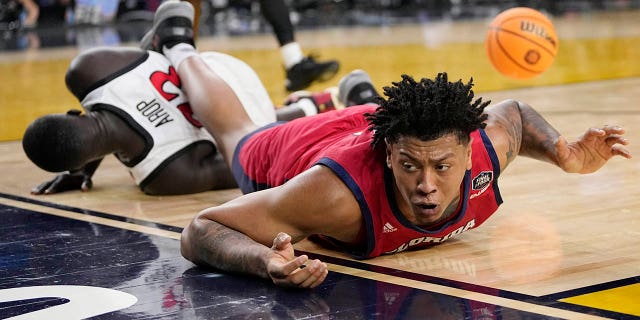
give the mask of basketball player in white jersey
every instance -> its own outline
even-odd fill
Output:
[[[79,189],[85,191],[92,187],[92,177],[105,155],[112,154],[127,167],[134,181],[144,193],[157,195],[193,193],[216,189],[235,188],[236,184],[227,166],[217,151],[215,141],[194,116],[182,90],[176,71],[165,57],[157,52],[130,48],[99,48],[81,54],[72,61],[65,80],[70,91],[77,97],[85,111],[72,110],[64,114],[48,115],[35,120],[26,130],[23,139],[23,149],[34,164],[47,171],[59,173],[56,177],[37,186],[32,190],[32,194],[47,194]],[[256,73],[245,63],[231,56],[215,52],[201,53],[202,58],[216,71],[237,96],[253,122],[261,126],[281,120],[288,120],[341,107],[339,100],[354,104],[368,102],[377,95],[369,77],[360,70],[346,75],[341,82],[340,99],[328,91],[296,98],[289,105],[276,109]]]

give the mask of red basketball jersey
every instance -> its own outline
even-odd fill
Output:
[[[351,191],[360,206],[365,226],[365,246],[360,250],[348,252],[356,257],[365,258],[420,248],[439,243],[481,224],[494,213],[502,202],[497,184],[500,168],[493,146],[483,130],[472,132],[472,169],[467,171],[461,186],[461,204],[457,212],[437,230],[424,230],[410,223],[398,209],[393,192],[394,181],[390,170],[386,167],[384,148],[372,149],[370,145],[372,136],[363,113],[375,111],[375,106],[357,106],[312,117],[306,117],[256,133],[244,141],[237,156],[244,173],[254,187],[242,189],[251,191],[280,185],[313,165],[323,165],[331,169]]]

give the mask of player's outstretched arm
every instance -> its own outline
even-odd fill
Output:
[[[596,171],[615,155],[631,158],[631,154],[625,147],[628,143],[627,139],[623,137],[624,129],[618,126],[605,126],[601,128],[591,128],[574,142],[569,142],[536,111],[530,106],[524,103],[512,100],[508,100],[496,104],[486,109],[489,116],[486,130],[493,143],[503,168],[514,159],[516,155],[525,156],[555,164],[566,172],[573,173],[591,173]]]
[[[345,185],[327,167],[315,166],[278,187],[245,195],[221,205],[203,210],[195,218],[183,231],[181,239],[181,251],[183,256],[196,264],[210,266],[226,271],[253,275],[272,280],[276,285],[305,288],[312,288],[323,282],[328,272],[327,265],[318,260],[310,260],[306,255],[294,256],[293,243],[302,240],[312,234],[324,234],[346,242],[354,241],[363,223],[358,204]]]
[[[288,234],[281,232],[274,239],[271,247],[258,243],[245,234],[234,230],[214,221],[204,218],[198,218],[193,221],[190,226],[183,231],[181,239],[181,250],[184,257],[199,265],[211,266],[226,271],[253,275],[272,280],[276,285],[288,287],[313,288],[321,283],[328,273],[326,265],[318,260],[309,261],[307,255],[295,256],[291,238]]]

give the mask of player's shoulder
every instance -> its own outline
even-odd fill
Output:
[[[485,112],[488,116],[486,121],[487,129],[491,129],[495,128],[502,129],[510,127],[514,124],[521,123],[520,106],[520,102],[513,99],[508,99],[492,104],[485,108]]]

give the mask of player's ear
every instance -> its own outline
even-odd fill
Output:
[[[391,145],[385,137],[386,153],[386,164],[389,169],[391,169],[391,156],[392,150]]]

